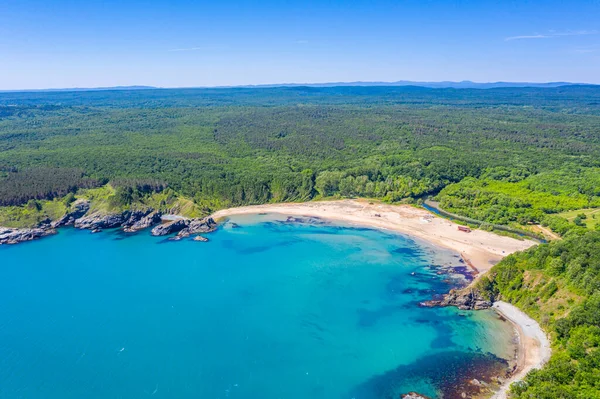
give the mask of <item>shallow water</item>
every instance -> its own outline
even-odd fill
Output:
[[[450,308],[419,308],[418,303],[448,290],[458,281],[440,272],[439,264],[461,266],[455,254],[394,233],[320,223],[287,223],[275,215],[235,217],[238,228],[229,223],[208,236],[211,242],[173,241],[152,237],[146,231],[131,236],[114,230],[97,234],[66,228],[55,236],[29,243],[0,247],[0,398],[87,398],[351,398],[362,399],[397,398],[400,393],[415,390],[436,397],[449,392],[447,387],[470,376],[460,372],[468,364],[477,364],[476,374],[506,365],[498,358],[511,357],[512,328],[490,311],[469,313]]]

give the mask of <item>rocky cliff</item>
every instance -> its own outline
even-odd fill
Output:
[[[64,216],[57,220],[50,223],[51,227],[55,228],[63,226],[73,225],[76,220],[84,216],[89,210],[90,206],[90,202],[87,200],[77,200],[71,205],[70,209]]]

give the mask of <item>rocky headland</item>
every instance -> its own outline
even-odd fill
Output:
[[[26,241],[29,241],[51,235],[56,233],[56,230],[52,228],[48,225],[44,225],[44,227],[19,229],[15,228],[8,228],[0,227],[0,245],[5,244],[15,244]]]
[[[470,286],[467,287],[458,289],[453,289],[448,293],[444,295],[442,299],[435,299],[421,303],[421,306],[428,307],[434,307],[439,306],[443,307],[448,306],[455,306],[462,310],[481,310],[491,308],[495,298],[486,298],[476,287]]]
[[[196,235],[195,241],[209,241],[198,235],[216,230],[217,225],[211,217],[201,218],[187,218],[181,217],[175,220],[163,221],[161,212],[150,208],[123,211],[110,213],[95,211],[90,211],[90,203],[86,200],[78,200],[73,203],[67,213],[57,220],[44,220],[35,227],[31,228],[10,228],[0,227],[0,244],[16,244],[21,242],[34,240],[56,233],[56,229],[65,226],[73,226],[79,229],[85,229],[98,232],[104,229],[120,228],[125,232],[132,233],[152,227],[151,234],[155,236],[163,236],[178,233],[173,239],[179,239]]]

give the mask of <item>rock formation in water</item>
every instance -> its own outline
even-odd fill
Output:
[[[90,202],[86,200],[77,200],[71,206],[69,211],[62,217],[54,221],[48,219],[43,221],[35,228],[8,228],[0,227],[0,244],[15,243],[32,240],[56,233],[55,228],[72,225],[77,228],[90,230],[94,233],[107,229],[122,227],[125,232],[135,232],[160,224],[152,229],[151,234],[155,236],[161,236],[178,233],[174,239],[179,239],[202,233],[208,233],[216,230],[217,224],[211,217],[196,219],[180,219],[166,223],[160,225],[162,213],[150,208],[112,213],[94,212],[90,214]],[[209,241],[205,237],[196,236],[196,241]]]
[[[93,230],[109,228],[114,228],[122,226],[129,218],[132,213],[129,211],[125,211],[121,213],[104,214],[102,213],[94,213],[90,215],[87,215],[75,220],[74,225],[76,228]]]
[[[432,300],[422,303],[421,305],[426,307],[443,306],[441,307],[450,306],[455,306],[462,310],[478,310],[487,309],[491,307],[493,303],[493,298],[488,299],[483,296],[479,290],[473,287],[467,287],[462,289],[453,289],[440,300]]]
[[[409,392],[409,393],[401,395],[401,399],[430,399],[426,396],[422,395],[415,392]]]
[[[185,228],[178,233],[178,237],[187,237],[194,234],[211,232],[215,230],[217,225],[215,221],[210,217],[200,219],[194,219],[190,220],[186,228]]]
[[[152,230],[152,235],[157,236],[161,236],[178,233],[176,237],[178,239],[184,238],[194,234],[211,232],[215,230],[217,225],[213,219],[209,217],[205,218],[199,219],[181,219],[177,220],[157,226]]]
[[[151,232],[152,236],[162,236],[167,235],[178,232],[186,228],[189,221],[184,219],[178,219],[180,220],[175,220],[167,223],[161,224],[153,228]]]
[[[129,218],[122,226],[125,232],[134,232],[148,228],[153,226],[161,222],[161,213],[154,211],[151,207],[143,211],[133,211]]]
[[[14,244],[26,241],[37,239],[49,235],[57,233],[53,228],[46,224],[43,227],[31,228],[16,229],[0,227],[0,244]]]

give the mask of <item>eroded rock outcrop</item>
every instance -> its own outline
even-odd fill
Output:
[[[57,232],[48,225],[44,225],[43,227],[33,228],[27,228],[17,229],[0,227],[0,244],[15,244],[26,241],[30,241],[36,239],[56,233]]]
[[[162,236],[171,234],[179,232],[187,227],[189,223],[189,220],[184,219],[180,219],[165,223],[157,226],[152,229],[151,234],[154,236]]]
[[[74,225],[76,228],[85,229],[96,230],[101,229],[114,228],[122,226],[130,217],[131,213],[130,211],[126,211],[121,213],[109,214],[96,213],[82,217],[74,221]]]
[[[157,236],[161,236],[178,233],[175,239],[179,239],[191,236],[191,235],[203,233],[208,233],[216,230],[217,223],[210,217],[199,219],[180,219],[159,225],[152,229],[152,235]]]
[[[409,392],[409,393],[401,395],[401,399],[429,399],[429,398],[423,395],[419,394],[415,392]]]
[[[217,225],[215,221],[210,217],[199,219],[194,219],[190,220],[188,225],[182,230],[178,234],[179,237],[187,237],[194,234],[204,233],[208,233],[216,230]]]
[[[151,208],[144,210],[137,210],[132,212],[129,218],[123,225],[124,231],[129,232],[134,232],[148,228],[153,226],[161,222],[161,212],[156,212]]]
[[[462,289],[453,289],[440,300],[433,300],[422,303],[422,305],[427,307],[442,306],[455,306],[462,310],[478,310],[487,309],[491,307],[493,303],[493,298],[485,298],[478,289],[471,287],[467,287]]]
[[[57,220],[50,223],[51,227],[55,228],[63,226],[73,225],[77,219],[81,218],[89,211],[90,205],[90,201],[81,199],[77,200],[71,204],[70,210],[64,216]]]

